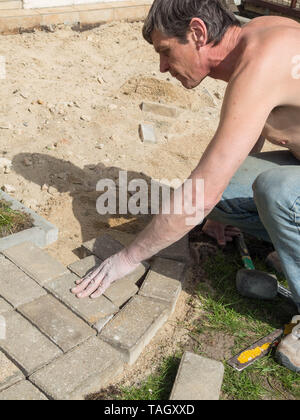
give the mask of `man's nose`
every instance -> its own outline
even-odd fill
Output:
[[[168,61],[166,57],[160,57],[160,72],[164,73],[168,71],[169,70],[169,66]]]

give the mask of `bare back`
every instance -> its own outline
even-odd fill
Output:
[[[242,65],[243,60],[263,60],[265,56],[270,61],[269,70],[271,74],[266,74],[267,78],[278,74],[278,80],[275,81],[281,86],[281,101],[272,111],[269,116],[262,132],[262,136],[272,143],[280,146],[289,148],[296,157],[300,160],[300,24],[293,20],[279,17],[262,17],[253,20],[242,29],[242,34],[241,39],[244,44],[244,52],[239,66]],[[261,94],[262,102],[269,92],[262,90]]]

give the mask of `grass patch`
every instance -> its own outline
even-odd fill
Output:
[[[261,301],[244,298],[238,295],[235,286],[235,278],[237,270],[242,267],[239,256],[236,252],[226,253],[219,251],[216,255],[208,259],[204,265],[207,281],[199,285],[197,292],[204,313],[200,323],[193,330],[193,335],[207,331],[220,331],[234,337],[234,345],[232,349],[232,356],[274,330],[289,322],[294,314],[292,310],[283,299],[277,298],[273,301]],[[245,400],[278,399],[300,399],[300,376],[279,365],[272,355],[261,359],[240,373],[236,371],[224,362],[225,370],[222,392],[224,399]],[[253,261],[258,270],[269,271],[260,258]]]
[[[31,217],[27,214],[17,211],[11,209],[9,203],[3,200],[0,200],[0,238],[2,238],[21,231],[29,228],[33,226]]]

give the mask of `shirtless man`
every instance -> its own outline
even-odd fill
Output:
[[[143,261],[180,239],[207,216],[209,220],[204,229],[216,237],[221,233],[225,240],[231,238],[237,228],[255,236],[272,242],[279,256],[295,302],[300,311],[300,24],[290,19],[279,17],[259,17],[242,27],[237,19],[217,0],[155,0],[144,25],[143,32],[144,38],[153,45],[160,58],[160,72],[167,72],[180,81],[185,88],[194,89],[207,76],[228,82],[218,129],[190,178],[193,182],[192,197],[193,204],[197,207],[195,180],[204,179],[204,209],[196,208],[194,226],[188,225],[183,199],[181,214],[161,214],[154,216],[149,225],[141,232],[130,246],[108,259],[97,269],[79,282],[72,292],[81,298],[89,296],[93,298],[100,296],[111,283],[132,271]],[[293,332],[293,346],[284,351],[284,339],[281,362],[294,371],[300,372],[300,324]],[[265,153],[260,153],[265,139],[288,150]],[[171,208],[178,204],[176,193],[171,196]]]

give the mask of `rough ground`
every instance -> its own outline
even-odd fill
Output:
[[[207,78],[199,88],[188,92],[175,80],[170,80],[169,74],[159,74],[158,57],[152,47],[145,42],[141,35],[142,22],[128,23],[121,22],[108,24],[92,30],[80,33],[68,28],[59,28],[53,33],[39,32],[1,37],[0,55],[7,57],[6,80],[0,80],[0,146],[0,156],[12,160],[12,169],[1,170],[1,185],[8,184],[16,189],[14,196],[58,226],[60,233],[59,240],[47,250],[66,265],[77,260],[76,249],[84,242],[97,236],[99,230],[108,226],[135,233],[139,231],[148,221],[147,217],[130,218],[122,217],[101,217],[96,213],[95,203],[99,194],[95,190],[96,181],[107,177],[117,179],[119,169],[128,171],[129,178],[142,177],[146,179],[185,179],[195,167],[217,127],[220,109],[226,85],[222,82]],[[126,378],[139,380],[151,371],[153,364],[174,350],[179,342],[192,347],[184,327],[178,328],[178,322],[184,324],[190,317],[191,305],[189,301],[197,276],[191,269],[187,288],[182,295],[173,318],[159,333]],[[138,106],[146,100],[171,104],[181,109],[180,116],[176,119],[166,118],[143,113]],[[138,134],[138,124],[148,121],[155,124],[159,144],[151,145],[142,143]],[[213,337],[210,344],[215,357],[222,358],[229,344],[220,342],[217,348]],[[219,347],[222,354],[216,355]]]

